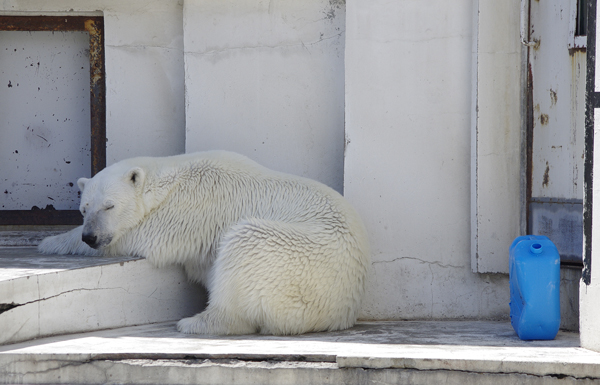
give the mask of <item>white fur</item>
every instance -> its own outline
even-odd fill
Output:
[[[132,255],[145,257],[156,266],[183,264],[190,279],[204,284],[209,291],[209,304],[204,312],[178,322],[180,332],[206,334],[244,334],[258,332],[268,334],[292,334],[349,328],[355,323],[363,294],[370,258],[365,230],[357,214],[337,192],[315,181],[269,170],[240,155],[226,152],[206,152],[162,158],[136,158],[122,161],[103,170],[91,179],[82,178],[77,183],[83,191],[80,208],[84,213],[84,225],[59,236],[46,238],[39,246],[40,252],[98,255]],[[82,233],[96,236],[100,246],[96,251],[81,241]]]

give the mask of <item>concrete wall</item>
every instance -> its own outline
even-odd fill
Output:
[[[105,16],[106,36],[108,163],[133,155],[164,155],[187,151],[221,148],[242,152],[270,167],[317,179],[345,193],[363,216],[371,237],[374,264],[362,315],[363,319],[508,317],[508,276],[501,274],[478,274],[471,271],[470,244],[470,220],[472,52],[475,7],[472,0],[418,2],[374,0],[325,1],[257,0],[225,1],[93,1],[8,1],[0,3],[1,11],[68,12],[100,12]]]
[[[141,155],[162,156],[183,153],[185,149],[184,80],[182,27],[182,5],[180,1],[144,0],[124,1],[114,0],[106,3],[103,10],[105,20],[106,42],[107,114],[107,164],[124,158]],[[96,7],[103,2],[95,1]]]
[[[184,27],[186,82],[186,152],[213,149],[226,149],[242,153],[271,168],[316,179],[341,192],[343,183],[344,121],[344,44],[345,8],[343,0],[275,0],[267,2],[258,0],[185,0],[184,5]]]
[[[75,210],[79,208],[78,188],[75,182],[81,176],[91,177],[90,129],[90,94],[89,33],[72,31],[58,33],[47,31],[0,31],[0,40],[3,48],[0,57],[0,103],[0,162],[2,170],[0,177],[0,210],[29,210],[34,207],[43,208],[51,206],[58,210]]]
[[[49,15],[53,14],[90,15],[103,15],[105,24],[105,50],[107,89],[106,101],[107,121],[107,165],[128,157],[143,155],[170,155],[184,152],[185,132],[182,15],[182,2],[155,0],[102,0],[94,1],[60,0],[54,1],[34,0],[24,1],[9,0],[0,2],[0,13],[6,15],[14,14]]]
[[[418,1],[353,0],[347,2],[346,49],[346,119],[345,196],[356,206],[366,222],[371,239],[373,254],[373,269],[362,318],[415,318],[508,317],[508,276],[501,274],[478,274],[471,271],[470,246],[470,183],[472,67],[472,43],[474,24],[474,1],[466,0],[449,2],[442,0],[424,2]]]
[[[521,111],[523,88],[527,79],[521,73],[521,68],[527,68],[521,61],[527,57],[523,54],[519,31],[520,11],[520,0],[495,1],[491,0],[477,0],[474,7],[477,12],[473,29],[473,57],[472,111],[471,126],[472,131],[471,146],[471,203],[472,207],[471,238],[471,267],[473,271],[483,273],[508,273],[508,247],[517,236],[521,235],[526,223],[525,188],[525,174],[526,156],[523,115]]]

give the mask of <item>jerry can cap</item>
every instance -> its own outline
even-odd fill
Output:
[[[541,244],[539,243],[533,243],[530,248],[531,252],[535,254],[539,254],[541,253],[543,248]]]

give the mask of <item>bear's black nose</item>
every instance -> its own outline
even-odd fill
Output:
[[[82,241],[89,245],[90,247],[94,247],[95,243],[96,245],[97,238],[95,235],[89,234],[82,234]]]

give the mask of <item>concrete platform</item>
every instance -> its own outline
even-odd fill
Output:
[[[257,335],[224,337],[183,335],[176,331],[174,321],[200,311],[206,298],[201,288],[188,282],[180,268],[155,269],[142,258],[94,258],[70,256],[42,256],[32,247],[0,248],[0,383],[57,384],[353,384],[378,383],[427,384],[585,384],[600,383],[600,354],[580,348],[578,333],[561,331],[554,341],[520,341],[508,322],[478,321],[419,321],[361,322],[350,330],[332,333],[316,333],[290,337],[261,336]]]
[[[200,286],[189,283],[182,269],[174,267],[159,270],[148,264],[144,259],[127,257],[109,258],[95,258],[79,256],[40,255],[34,247],[0,247],[0,345],[52,335],[112,328],[178,319],[192,315],[201,310],[205,303],[205,292]]]
[[[173,322],[54,337],[0,347],[0,383],[108,383],[153,384],[266,383],[385,383],[454,383],[459,384],[480,383],[563,384],[600,382],[600,354],[580,348],[578,334],[561,331],[554,341],[520,341],[508,323],[488,321],[399,321],[395,322],[362,322],[350,330],[331,333],[315,333],[291,337],[262,336],[258,335],[222,337],[184,335],[177,332]]]

